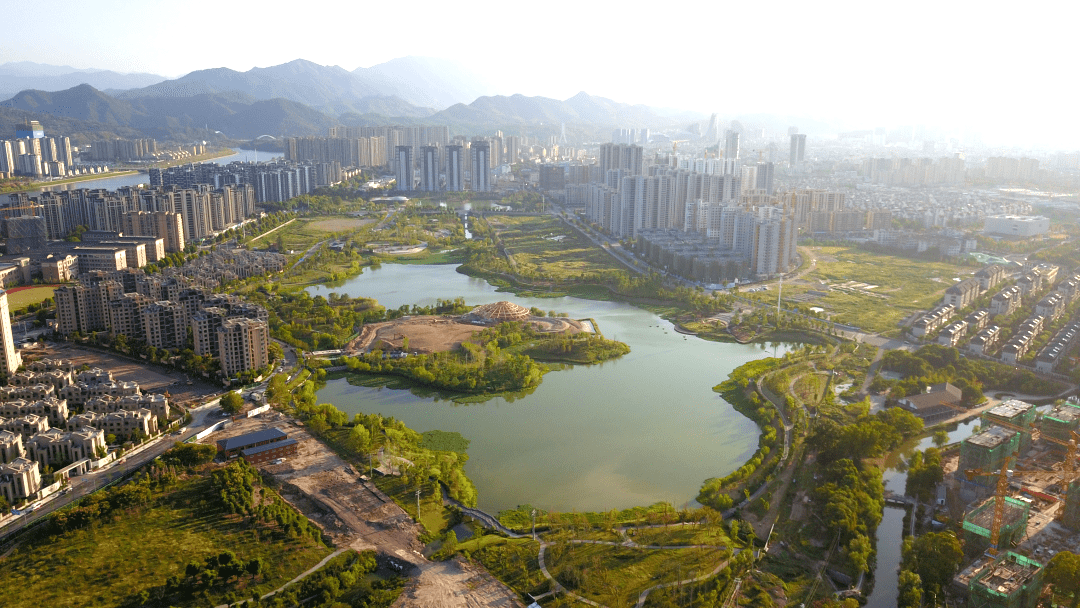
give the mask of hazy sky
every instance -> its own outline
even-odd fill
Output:
[[[9,28],[0,45],[0,63],[25,60],[78,67],[150,72],[175,77],[200,68],[226,67],[241,71],[302,58],[351,70],[406,55],[445,56],[483,74],[498,92],[565,98],[582,90],[620,101],[734,115],[744,113],[770,113],[821,118],[852,128],[924,123],[953,130],[976,129],[987,142],[1021,142],[1077,148],[1080,126],[1072,115],[1076,91],[1074,19],[1080,10],[1067,2],[958,2],[949,0],[902,2],[649,2],[540,2],[466,1],[251,3],[198,0],[180,2],[96,0],[92,2],[21,2],[3,9]]]

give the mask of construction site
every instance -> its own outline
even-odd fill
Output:
[[[446,561],[428,561],[423,554],[424,545],[418,540],[423,530],[399,506],[364,475],[311,435],[303,425],[285,414],[273,411],[263,415],[235,421],[221,431],[208,436],[201,441],[211,444],[223,439],[274,428],[297,440],[298,448],[295,455],[256,465],[280,484],[280,495],[317,525],[333,542],[336,547],[377,551],[381,564],[410,576],[410,581],[394,606],[421,606],[431,608],[525,608],[514,592],[481,568],[460,558]]]
[[[532,315],[530,309],[505,301],[478,306],[463,316],[407,316],[388,321],[364,325],[359,336],[350,342],[343,351],[347,354],[365,353],[377,349],[385,351],[406,351],[424,354],[453,350],[463,342],[473,339],[476,333],[486,327],[505,322],[519,322],[527,324],[540,334],[574,334],[594,331],[591,322],[558,317],[545,317]]]
[[[953,579],[953,591],[969,599],[970,605],[982,608],[1034,608],[1041,592],[1044,565],[1060,551],[1076,551],[1080,544],[1080,467],[1077,444],[1080,439],[1080,403],[1070,401],[1056,405],[1040,417],[1034,405],[1013,398],[984,413],[982,420],[983,431],[963,440],[950,486],[958,491],[960,499],[968,505],[962,523],[965,554],[972,562]]]

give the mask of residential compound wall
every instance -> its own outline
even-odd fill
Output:
[[[112,434],[122,439],[149,437],[159,432],[159,421],[170,417],[169,403],[164,395],[143,394],[136,383],[116,381],[110,372],[94,369],[76,372],[70,360],[42,359],[28,364],[27,370],[13,375],[8,386],[0,387],[0,491],[11,504],[34,498],[40,487],[40,467],[47,466],[57,469],[80,460],[98,458],[106,449],[106,435]]]

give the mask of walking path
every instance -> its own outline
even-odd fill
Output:
[[[293,218],[286,222],[259,235],[254,237],[247,242],[252,243],[286,226],[297,220]]]
[[[341,554],[352,549],[352,547],[343,547],[333,552],[327,556],[317,564],[276,589],[261,596],[262,601],[276,594],[281,592],[287,587],[302,580],[324,566],[331,560]],[[245,603],[249,600],[244,600],[229,604],[220,605],[214,608],[227,608]]]

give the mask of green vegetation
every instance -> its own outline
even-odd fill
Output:
[[[26,289],[19,289],[7,291],[9,310],[16,312],[25,309],[32,305],[38,305],[44,303],[51,305],[54,294],[55,286],[39,286]],[[34,310],[28,310],[28,312],[34,312]]]
[[[922,585],[923,597],[931,598],[932,605],[937,605],[937,601],[956,573],[964,555],[960,542],[951,531],[937,533],[933,532],[922,535],[916,539],[906,538],[904,541],[901,577],[905,571],[916,574]],[[910,585],[914,580],[910,575],[907,579]],[[914,598],[914,591],[909,589],[908,593]]]
[[[1067,551],[1062,551],[1054,556],[1047,565],[1045,573],[1045,582],[1053,587],[1054,593],[1060,596],[1071,597],[1071,608],[1077,608],[1080,604],[1080,555]]]
[[[885,354],[882,361],[882,369],[905,375],[902,381],[889,381],[879,377],[872,388],[879,390],[889,389],[891,398],[896,399],[907,395],[922,393],[925,386],[948,381],[962,390],[964,404],[969,406],[983,402],[982,387],[1039,395],[1060,393],[1065,387],[1059,383],[1045,380],[1028,371],[1002,363],[961,357],[957,349],[938,345],[926,345],[914,353],[898,350],[890,351]]]
[[[317,404],[314,380],[307,380],[292,395],[291,403],[295,413],[310,430],[344,459],[357,465],[359,469],[373,468],[376,455],[388,472],[400,476],[402,487],[388,493],[407,511],[410,505],[415,514],[415,497],[411,493],[418,489],[432,496],[439,495],[436,483],[445,485],[450,496],[468,506],[475,506],[477,497],[475,487],[463,471],[468,455],[451,450],[437,450],[422,445],[423,437],[399,420],[377,414],[357,414],[351,421],[346,414],[330,404]],[[279,408],[288,409],[288,394],[273,393],[270,398]]]
[[[242,396],[234,391],[230,391],[223,396],[220,400],[221,409],[227,414],[234,415],[240,412],[244,404],[244,400]]]
[[[928,448],[922,452],[916,451],[907,467],[908,472],[905,489],[905,494],[924,502],[932,500],[938,484],[944,480],[944,473],[941,458],[941,451],[937,448]]]
[[[971,270],[957,265],[942,262],[922,261],[914,263],[908,258],[888,253],[871,251],[849,246],[822,246],[811,248],[811,254],[816,260],[816,269],[802,278],[811,284],[784,285],[784,299],[804,294],[808,291],[827,292],[824,296],[816,296],[813,303],[826,309],[833,320],[879,333],[895,331],[903,318],[916,311],[931,308],[943,295],[945,290],[953,284],[953,278],[969,274]],[[861,283],[877,286],[872,289],[846,289],[836,287],[849,282]],[[825,290],[813,283],[826,282],[830,288]]]
[[[590,544],[574,544],[555,541],[546,551],[546,564],[553,577],[569,590],[607,606],[632,606],[644,590],[658,585],[706,575],[715,569],[732,553],[726,549],[646,550],[628,547]],[[727,577],[719,576],[716,583],[721,586],[727,583]]]
[[[449,432],[437,430],[429,431],[423,433],[420,447],[428,450],[439,451],[456,452],[460,454],[466,454],[470,441],[457,432]]]
[[[5,567],[0,574],[0,595],[11,608],[68,605],[121,606],[148,604],[182,606],[214,605],[271,591],[319,561],[330,551],[319,540],[273,520],[257,519],[230,512],[214,494],[208,472],[192,475],[180,474],[174,466],[161,463],[135,481],[87,497],[73,507],[51,514],[49,525],[23,543],[5,559]],[[298,516],[269,489],[254,481],[261,509],[275,505]],[[187,576],[185,564],[198,563],[196,576]],[[247,566],[253,562],[263,564],[253,577]],[[217,566],[207,569],[210,558]]]
[[[745,481],[756,474],[755,479],[760,479],[770,474],[777,464],[782,444],[784,432],[782,421],[774,407],[762,399],[751,386],[751,382],[782,366],[785,359],[768,358],[747,363],[730,372],[728,379],[713,389],[738,411],[757,423],[762,430],[757,451],[752,458],[737,470],[722,478],[706,479],[696,500],[721,512],[736,504],[733,495],[739,489],[733,485]]]
[[[528,324],[520,322],[505,322],[493,327],[488,327],[474,335],[475,342],[462,342],[457,351],[415,355],[394,358],[387,356],[379,349],[354,357],[342,357],[350,371],[401,376],[418,383],[443,390],[484,395],[521,391],[536,387],[549,368],[535,362],[533,357],[554,361],[589,364],[628,354],[630,348],[624,344],[586,333],[574,335],[540,333]]]
[[[184,443],[176,442],[175,446],[160,456],[162,463],[169,466],[188,467],[194,467],[212,462],[217,453],[216,447],[210,444]]]
[[[404,588],[405,578],[395,577],[384,579],[370,577],[377,568],[376,555],[374,551],[359,552],[351,550],[335,557],[317,571],[297,583],[292,584],[262,604],[271,608],[291,608],[298,605],[313,608],[333,608],[345,606],[360,608],[387,608],[395,602]]]

